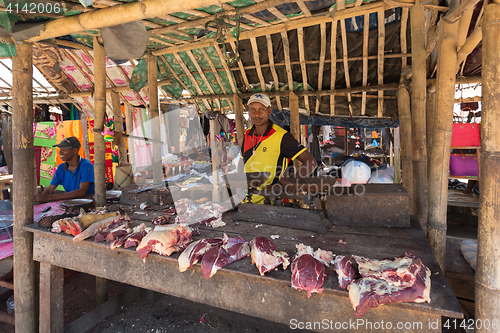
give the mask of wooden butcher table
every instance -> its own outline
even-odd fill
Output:
[[[338,255],[360,255],[375,259],[397,256],[409,251],[422,260],[432,273],[431,303],[399,303],[382,306],[371,310],[359,319],[355,317],[346,290],[337,289],[337,276],[332,267],[327,268],[328,276],[325,282],[325,290],[308,298],[306,292],[291,288],[291,271],[279,269],[260,276],[257,269],[248,258],[237,261],[221,269],[210,279],[205,278],[198,263],[184,273],[178,272],[177,253],[167,257],[149,253],[144,263],[134,249],[121,248],[113,250],[108,249],[109,242],[94,243],[92,239],[75,243],[69,235],[52,233],[35,225],[25,226],[26,230],[34,233],[33,259],[40,262],[40,304],[49,309],[41,312],[40,322],[50,322],[50,332],[63,332],[62,292],[63,282],[61,267],[82,272],[151,290],[288,325],[319,331],[327,327],[333,331],[359,332],[441,332],[441,316],[462,318],[460,307],[436,260],[424,235],[417,222],[413,220],[411,228],[333,227],[324,237],[312,232],[232,220],[232,211],[222,218],[228,224],[220,229],[200,228],[200,235],[194,239],[220,237],[225,233],[232,236],[241,235],[247,242],[258,236],[280,235],[275,241],[278,251],[286,251],[290,256],[296,252],[295,245],[301,243],[333,252]],[[148,216],[132,214],[135,223],[150,221],[156,214],[149,212]]]

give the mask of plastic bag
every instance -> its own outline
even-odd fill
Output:
[[[7,308],[7,312],[10,314],[14,313],[14,295],[12,295],[6,302]]]

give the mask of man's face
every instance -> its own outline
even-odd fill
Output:
[[[74,157],[78,152],[78,148],[60,148],[59,150],[59,154],[62,161],[67,161]]]
[[[254,125],[258,126],[263,125],[267,123],[272,112],[272,111],[271,107],[266,107],[262,104],[259,102],[253,102],[249,104],[249,115],[251,120]]]

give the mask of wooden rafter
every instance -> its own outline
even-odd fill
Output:
[[[286,70],[287,74],[288,84],[288,90],[290,91],[294,91],[293,80],[292,70],[290,62],[290,50],[288,36],[286,31],[282,32],[281,32],[284,54]]]
[[[350,80],[348,61],[347,59],[348,57],[347,38],[346,34],[346,30],[345,19],[344,20],[340,20],[341,34],[342,45],[343,53],[343,57],[344,73],[345,77],[346,87],[349,88],[351,87]],[[351,94],[347,95],[349,111],[351,115],[353,114],[352,101]]]
[[[378,14],[378,72],[377,70],[378,76],[378,84],[383,86],[384,66],[385,32],[385,20],[384,11],[379,11]],[[383,114],[384,102],[383,95],[384,97],[384,91],[379,91],[378,94],[379,99],[378,100],[377,116],[381,118]]]
[[[331,50],[330,48],[331,56],[331,82],[330,89],[333,90],[335,89],[336,75],[337,51],[336,47],[337,41],[337,31],[338,21],[334,19],[332,22],[331,33]],[[330,95],[330,115],[333,116],[335,115],[335,95]]]
[[[214,47],[226,72],[226,75],[228,79],[230,84],[233,91],[233,93],[237,93],[237,91],[238,91],[233,79],[232,72],[231,72],[227,63],[225,55],[222,52],[222,51],[218,45],[215,45]]]
[[[242,60],[238,60],[238,66],[240,70],[241,75],[243,79],[247,91],[251,91],[251,88],[247,77],[245,71],[244,67],[241,61]],[[231,42],[229,43],[233,51],[233,54],[235,54],[238,52],[235,42]]]
[[[274,57],[272,44],[272,40],[270,35],[266,35],[266,37],[268,53],[269,64],[273,78],[275,91],[279,91],[279,84],[280,86],[279,80],[274,64]],[[277,96],[276,101],[279,110],[282,110],[281,100]]]
[[[254,61],[256,68],[261,87],[261,91],[264,92],[266,91],[266,85],[262,71],[260,65],[259,52],[257,43],[256,38],[251,38],[250,40],[252,48]]]
[[[308,87],[309,86],[308,82],[307,69],[305,60],[304,41],[303,34],[304,36],[303,28],[298,28],[297,31],[298,43],[299,57],[302,75],[303,85],[303,89],[305,90],[309,90]],[[306,110],[310,111],[309,99],[307,95],[304,98],[304,102]]]
[[[363,66],[362,83],[363,87],[367,85],[368,71],[368,54],[369,32],[369,13],[364,15],[363,38]],[[361,115],[366,115],[366,96],[367,98],[366,92],[362,92],[362,96]]]
[[[259,24],[263,26],[270,26],[271,24],[250,14],[243,14],[241,16],[251,21]]]
[[[402,53],[406,53],[407,49],[407,39],[406,37],[407,33],[407,29],[408,13],[409,9],[407,8],[403,8],[402,10],[402,14],[400,30],[400,39],[401,51]],[[402,68],[403,68],[407,65],[407,61],[406,57],[402,57]]]
[[[340,11],[340,10],[344,10],[345,8],[345,0],[337,0],[336,3],[336,9]]]
[[[190,71],[183,61],[178,53],[172,53],[175,58],[177,62],[182,68],[192,83],[195,89],[199,95],[204,95],[199,86],[193,75],[192,75]],[[207,99],[203,99],[203,102],[207,109],[211,109],[211,107],[208,102]]]
[[[291,20],[285,15],[279,11],[276,7],[269,7],[271,8],[267,8],[267,10],[277,17],[279,19],[284,22],[287,22]]]
[[[323,82],[323,76],[325,59],[326,49],[326,23],[321,23],[320,26],[321,47],[320,50],[320,58],[318,74],[318,86],[317,90],[322,90]],[[318,113],[319,111],[320,104],[321,100],[321,96],[318,96],[317,99],[315,112]]]
[[[170,71],[174,77],[185,90],[189,92],[190,91],[186,84],[183,82],[179,76],[174,70],[168,63],[164,57],[165,56],[159,55],[160,58]]]
[[[300,1],[296,1],[297,5],[299,6],[303,13],[306,17],[311,17],[312,15],[310,11],[307,6],[303,0],[298,0]]]

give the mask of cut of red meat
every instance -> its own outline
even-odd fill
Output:
[[[299,256],[294,259],[291,265],[292,277],[292,287],[298,290],[304,290],[308,292],[307,297],[310,298],[312,292],[321,293],[324,289],[323,285],[327,275],[325,265],[311,255],[306,253]]]
[[[380,305],[397,302],[430,302],[431,272],[422,262],[410,253],[405,253],[404,255],[390,259],[375,260],[369,259],[363,257],[353,256],[358,264],[359,271],[363,278],[353,281],[349,286],[349,297],[354,308],[356,317],[360,317],[371,309]]]
[[[177,252],[185,248],[192,240],[191,228],[182,224],[170,224],[172,225],[156,226],[154,230],[146,235],[141,241],[141,242],[137,248],[137,251],[140,255],[144,260],[148,253],[152,251],[169,257],[172,253]]]
[[[212,277],[219,269],[235,261],[246,257],[250,254],[249,245],[241,236],[231,238],[224,234],[221,246],[212,247],[205,252],[201,261],[201,268],[204,275],[207,279]]]
[[[122,237],[115,238],[108,248],[113,249],[120,247],[125,244],[129,239],[130,237],[135,236],[141,233],[144,233],[142,234],[141,239],[147,234],[146,227],[144,223],[143,223],[138,226],[137,226],[132,229],[128,228],[127,233],[121,236]],[[134,246],[138,246],[136,242]],[[148,232],[151,228],[147,228],[149,229]]]
[[[196,241],[190,244],[182,253],[178,258],[179,270],[181,272],[185,271],[191,267],[200,260],[207,251],[214,247],[220,247],[223,243],[222,239],[204,239]]]
[[[267,272],[273,269],[277,269],[280,264],[283,264],[283,269],[287,268],[289,264],[289,258],[286,252],[277,252],[275,243],[268,239],[264,237],[256,237],[251,243],[251,252],[252,264],[255,264],[258,269],[261,276],[262,276]]]
[[[131,232],[132,232],[133,229],[128,227],[128,223],[127,225],[123,225],[114,229],[110,231],[106,237],[107,242],[108,241],[112,241],[117,238],[119,238],[125,236]]]
[[[124,246],[126,248],[134,247],[138,246],[142,239],[150,232],[151,228],[146,228],[143,230],[141,230],[133,232],[126,240]]]
[[[336,256],[334,264],[334,268],[338,276],[339,287],[343,289],[347,288],[347,287],[353,280],[355,278],[356,272],[353,267],[352,261],[346,256]]]

